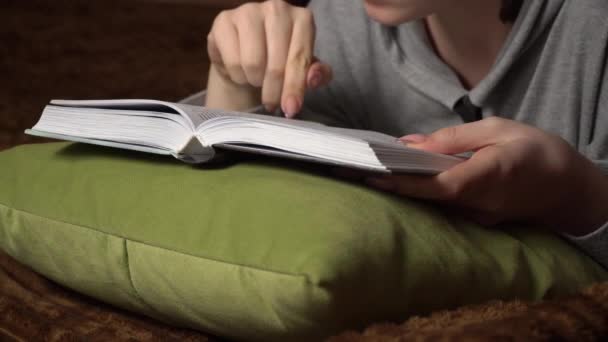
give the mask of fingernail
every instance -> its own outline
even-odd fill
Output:
[[[402,142],[406,144],[419,144],[425,142],[427,138],[428,137],[422,134],[410,134],[412,135],[407,135],[398,139]]]
[[[315,89],[321,86],[322,80],[322,76],[320,72],[314,72],[310,78],[309,85],[309,87]]]
[[[374,177],[370,177],[365,179],[365,182],[369,185],[376,188],[381,189],[379,190],[390,191],[392,188],[392,182],[389,180],[385,178]]]
[[[292,118],[296,115],[299,110],[301,105],[300,102],[296,96],[292,95],[290,95],[287,99],[284,106],[283,110],[288,118]]]

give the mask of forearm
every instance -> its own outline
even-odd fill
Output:
[[[239,111],[243,111],[260,105],[260,91],[248,85],[239,85],[227,79],[220,74],[212,64],[209,73],[209,77],[207,87],[207,93],[205,106],[218,109]]]

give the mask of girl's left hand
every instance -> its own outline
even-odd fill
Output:
[[[409,135],[400,139],[410,147],[438,153],[453,154],[474,151],[473,156],[468,160],[436,176],[400,175],[368,178],[367,182],[374,187],[401,195],[442,202],[461,208],[479,223],[491,225],[509,221],[522,221],[543,224],[556,231],[581,236],[593,231],[608,221],[608,180],[595,165],[575,150],[562,138],[521,123],[496,117],[492,117],[480,121],[442,129],[430,135]]]

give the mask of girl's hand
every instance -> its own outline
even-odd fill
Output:
[[[406,136],[400,139],[410,147],[438,153],[455,154],[471,151],[475,152],[472,158],[436,176],[392,176],[367,179],[368,183],[377,188],[402,195],[443,202],[461,208],[482,224],[495,224],[507,221],[524,221],[542,224],[558,231],[580,236],[591,232],[608,222],[608,180],[598,168],[561,138],[524,124],[496,117],[492,117],[481,121],[443,129],[428,136],[418,135]]]
[[[330,66],[322,63],[313,56],[315,29],[313,15],[308,9],[292,6],[281,0],[272,0],[261,3],[248,3],[235,9],[222,12],[216,18],[208,37],[208,51],[212,65],[208,85],[207,106],[229,109],[243,109],[256,106],[261,102],[270,111],[274,111],[279,105],[289,118],[301,110],[306,88],[316,88],[331,82],[332,74]]]

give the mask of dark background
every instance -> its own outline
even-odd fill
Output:
[[[245,0],[1,0],[0,8],[0,150],[19,144],[40,141],[22,133],[35,124],[44,106],[52,99],[147,98],[176,101],[204,88],[209,66],[205,39],[214,18],[221,9],[235,7]],[[302,5],[308,1],[294,0]]]

